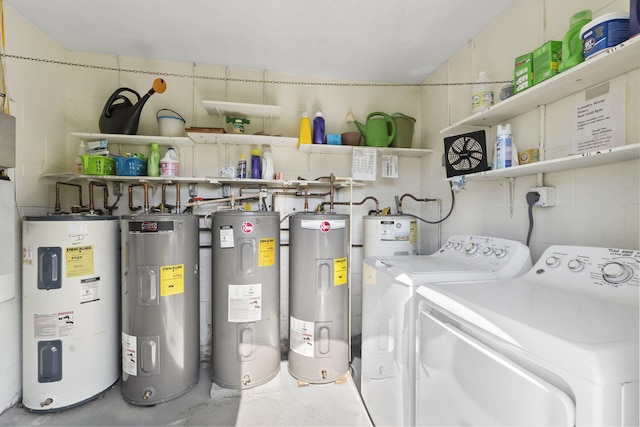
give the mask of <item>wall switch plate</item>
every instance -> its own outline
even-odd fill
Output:
[[[536,187],[534,188],[530,188],[528,192],[537,192],[540,196],[539,200],[533,206],[550,207],[556,205],[556,189],[553,187]]]

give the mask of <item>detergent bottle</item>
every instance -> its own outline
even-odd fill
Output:
[[[298,148],[302,144],[312,144],[312,132],[311,121],[309,118],[308,113],[304,112],[300,121],[299,136],[298,144],[297,142]]]
[[[592,10],[586,9],[574,14],[570,19],[570,27],[563,39],[561,60],[557,71],[560,73],[584,61],[584,53],[583,42],[580,36],[581,28],[592,20]]]

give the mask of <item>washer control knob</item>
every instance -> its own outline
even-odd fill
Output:
[[[448,249],[452,247],[453,245],[454,244],[450,241],[447,241],[445,247],[446,248]]]
[[[549,256],[545,261],[546,265],[553,268],[558,267],[560,264],[560,258],[559,258],[555,256]]]
[[[489,247],[485,247],[482,252],[485,256],[489,256],[493,254],[493,248]]]
[[[578,272],[584,269],[584,264],[581,260],[575,259],[569,261],[567,265],[569,270],[574,272]]]
[[[479,248],[477,244],[472,243],[468,243],[465,247],[465,252],[470,255],[471,255],[477,252]]]
[[[497,258],[502,258],[506,256],[507,252],[506,250],[498,248],[499,249],[495,249],[495,254]]]
[[[627,281],[633,277],[633,272],[631,268],[621,263],[617,262],[611,262],[604,265],[602,269],[603,278],[608,282],[614,284],[618,284],[623,283]]]
[[[454,250],[460,250],[460,249],[462,245],[460,243],[456,242],[455,244],[454,242],[453,248],[454,246]]]

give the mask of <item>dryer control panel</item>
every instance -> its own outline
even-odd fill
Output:
[[[638,305],[638,301],[640,281],[640,251],[623,249],[571,246],[551,246],[544,253],[527,276],[536,276],[537,280],[549,286],[563,287],[588,294],[597,294],[603,298],[628,305]]]

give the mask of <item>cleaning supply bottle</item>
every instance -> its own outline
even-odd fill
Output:
[[[584,51],[583,42],[580,35],[581,28],[592,20],[592,12],[590,9],[586,9],[574,14],[570,19],[570,27],[568,31],[565,35],[562,42],[562,54],[560,63],[557,71],[560,73],[584,61]]]
[[[512,140],[511,125],[509,124],[497,126],[497,135],[495,151],[495,168],[499,169],[511,167],[512,163]]]
[[[323,117],[323,113],[318,111],[315,115],[313,122],[313,144],[325,144],[325,121]]]
[[[247,176],[247,171],[246,167],[247,167],[246,163],[246,159],[244,154],[242,154],[238,163],[237,170],[237,175],[236,173],[237,178],[246,178]]]
[[[486,111],[489,107],[493,105],[494,94],[489,83],[489,79],[485,71],[480,71],[477,82],[473,85],[472,108],[472,113],[478,113],[476,112]]]
[[[299,135],[299,139],[297,144],[298,148],[301,144],[312,144],[312,139],[311,122],[309,118],[308,113],[304,112],[302,117],[300,121]]]
[[[172,147],[169,147],[165,155],[160,162],[160,176],[179,176],[179,167],[180,163],[178,155]]]
[[[159,147],[157,143],[151,143],[150,152],[148,161],[147,166],[147,176],[156,177],[160,176],[160,156]]]
[[[81,156],[87,154],[87,150],[84,139],[82,140],[79,145],[78,154],[75,160],[75,172],[79,173],[83,173],[83,160]]]
[[[251,179],[262,179],[261,166],[261,154],[259,149],[252,149],[251,162]]]

